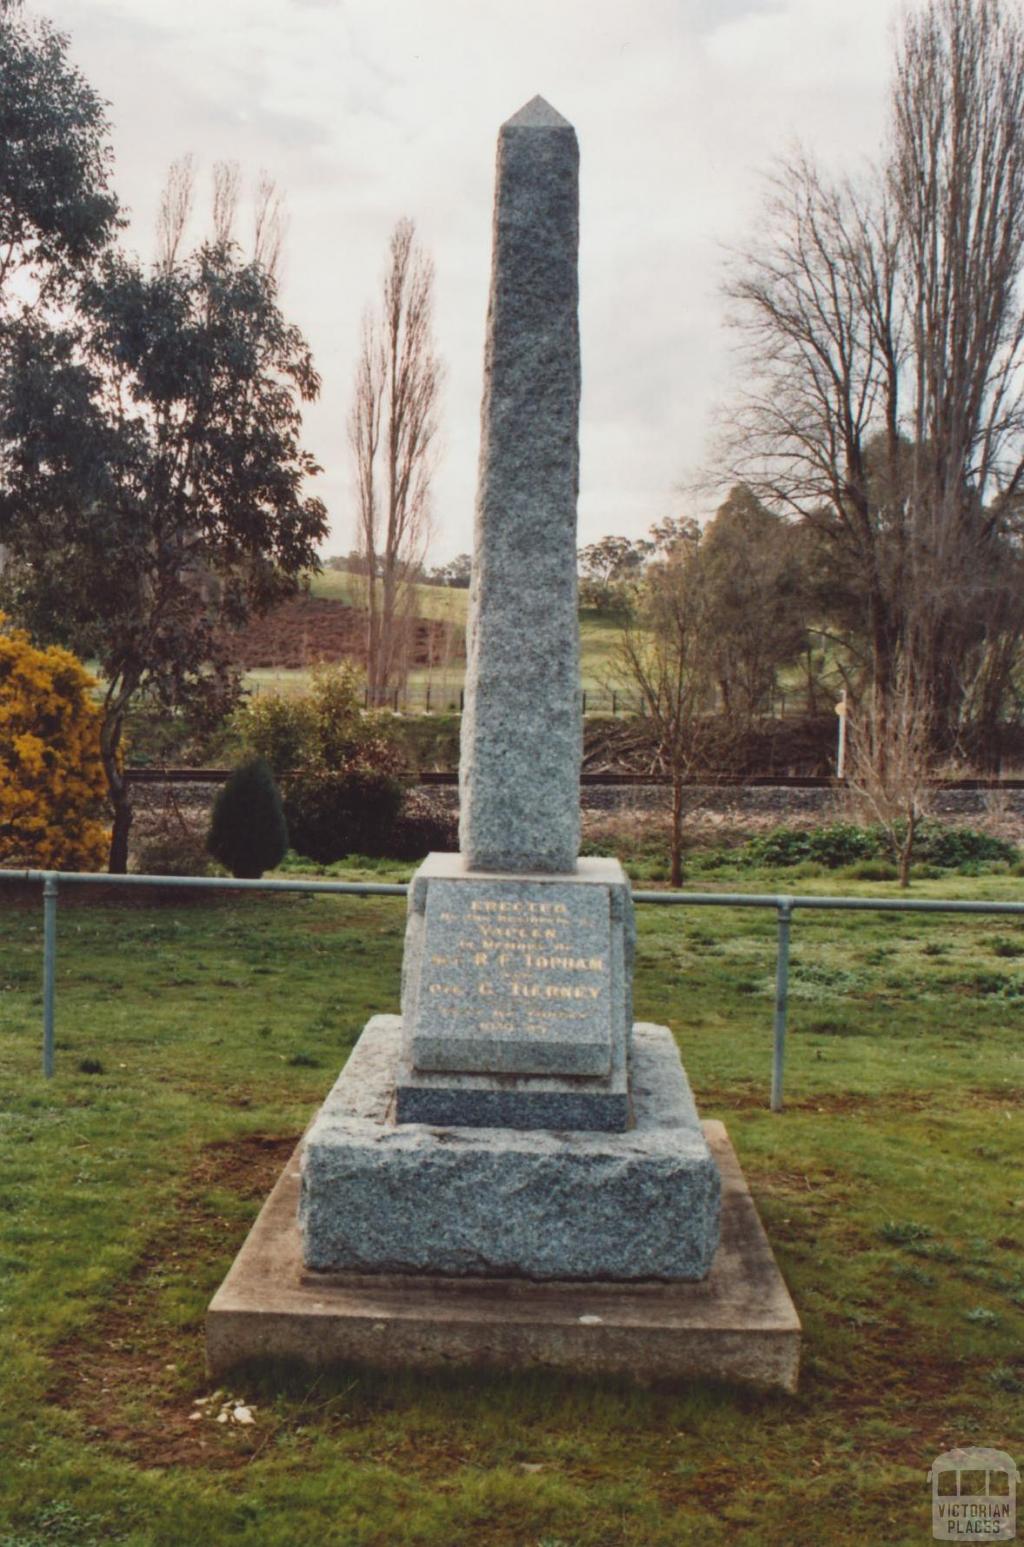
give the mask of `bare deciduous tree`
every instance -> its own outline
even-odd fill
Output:
[[[778,169],[766,211],[767,238],[741,255],[730,285],[753,387],[733,421],[731,471],[751,483],[760,497],[808,522],[820,537],[839,590],[846,590],[846,634],[861,652],[879,713],[900,697],[900,665],[911,660],[916,693],[927,698],[933,730],[948,746],[955,743],[982,690],[988,707],[1008,690],[1011,673],[1004,640],[993,635],[990,619],[1021,608],[1007,590],[1008,560],[1019,546],[1008,522],[1024,477],[1024,317],[1020,281],[1024,250],[1024,23],[1003,0],[935,0],[905,22],[893,84],[891,141],[886,161],[860,186],[830,180],[806,157]]]
[[[691,523],[660,561],[649,566],[642,585],[634,593],[634,606],[624,621],[619,652],[619,674],[638,695],[655,743],[658,771],[670,776],[672,787],[670,842],[670,884],[679,887],[682,879],[683,820],[686,782],[697,772],[707,769],[724,750],[725,721],[714,713],[714,661],[709,645],[711,633],[708,586],[702,570],[699,529]]]
[[[288,227],[288,219],[284,207],[284,194],[264,169],[259,175],[255,192],[254,232],[253,251],[255,258],[268,273],[275,277],[279,276],[282,255]]]
[[[929,693],[915,681],[910,663],[900,660],[885,702],[874,688],[865,695],[851,723],[847,765],[847,803],[856,817],[880,828],[898,864],[900,887],[908,887],[912,856],[922,821],[928,815],[934,748]]]
[[[365,314],[348,431],[357,477],[358,500],[357,541],[365,566],[367,677],[370,704],[382,705],[407,671],[415,602],[411,579],[420,572],[429,534],[429,499],[437,430],[437,413],[442,369],[434,347],[432,322],[434,267],[429,257],[416,243],[413,222],[403,218],[392,234],[379,312]]]
[[[195,203],[196,165],[194,156],[189,154],[172,163],[163,189],[157,219],[157,265],[168,273],[172,271],[179,256]],[[277,278],[287,225],[283,193],[265,170],[260,172],[254,189],[252,258],[272,277]],[[235,240],[235,231],[242,191],[241,169],[236,161],[214,163],[212,178],[211,237],[214,242],[225,244]]]
[[[189,154],[171,163],[162,193],[157,219],[157,266],[166,272],[171,272],[177,260],[186,228],[194,205],[196,171],[194,155]]]

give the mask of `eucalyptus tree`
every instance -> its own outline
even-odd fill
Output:
[[[230,175],[216,178],[214,233],[189,252],[173,237],[184,207],[172,197],[157,261],[152,266],[111,248],[78,287],[76,305],[58,322],[27,313],[9,330],[7,351],[0,363],[0,538],[10,554],[3,582],[14,611],[42,637],[63,641],[98,662],[104,683],[102,753],[114,814],[110,869],[124,870],[132,812],[122,766],[125,715],[143,692],[170,708],[224,710],[238,693],[224,633],[290,593],[301,574],[317,564],[316,549],[327,529],[324,506],[305,487],[318,466],[301,444],[301,404],[317,395],[319,380],[307,343],[281,312],[273,270],[259,253],[247,257],[232,235]]]

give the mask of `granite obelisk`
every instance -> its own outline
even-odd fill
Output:
[[[578,149],[574,129],[538,97],[500,128],[482,419],[467,692],[460,768],[461,852],[428,854],[409,884],[400,1017],[373,1018],[305,1141],[301,1214],[306,1268],[314,1272],[391,1272],[579,1279],[698,1278],[707,1272],[718,1239],[719,1180],[671,1034],[666,1028],[632,1026],[633,905],[629,879],[614,857],[579,857],[580,702],[576,562],[579,386],[578,289]]]
[[[573,128],[537,97],[500,128],[466,705],[461,759],[462,851],[429,854],[409,882],[400,1013],[371,1018],[209,1309],[206,1340],[211,1371],[219,1376],[239,1362],[279,1356],[322,1367],[340,1359],[387,1366],[534,1365],[651,1378],[709,1376],[794,1388],[800,1330],[720,1124],[703,1129],[670,1028],[632,1023],[633,901],[629,880],[616,858],[578,857],[580,725],[575,567],[579,369],[577,310],[577,146]]]
[[[579,778],[581,754],[576,538],[580,364],[578,317],[578,146],[574,128],[538,96],[504,124],[499,132],[473,572],[467,644],[467,670],[460,768],[460,847],[470,871],[571,873],[576,867],[579,844]]]

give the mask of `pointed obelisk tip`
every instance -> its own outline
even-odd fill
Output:
[[[573,126],[543,98],[537,94],[502,125],[502,128],[561,129],[569,129]]]

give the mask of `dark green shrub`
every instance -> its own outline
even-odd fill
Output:
[[[315,770],[334,772],[358,764],[393,772],[402,766],[403,758],[391,716],[377,712],[363,713],[361,679],[349,664],[334,665],[321,664],[312,668],[310,692],[302,696],[268,693],[249,701],[235,716],[237,731],[249,753],[266,757],[277,777]]]
[[[423,790],[406,791],[400,811],[388,837],[385,853],[390,857],[413,861],[422,860],[429,852],[453,852],[458,850],[458,812],[442,805]]]
[[[218,794],[213,810],[207,844],[208,851],[238,879],[258,879],[264,872],[280,863],[288,849],[288,832],[280,796],[269,765],[263,757],[256,757],[237,767]]]
[[[285,810],[293,850],[304,857],[326,865],[353,853],[379,855],[386,852],[403,797],[402,783],[387,771],[356,763],[333,771],[319,770],[294,775],[286,785]]]
[[[887,882],[897,880],[899,872],[893,864],[885,860],[876,859],[862,861],[844,868],[844,872],[850,879],[879,882]]]
[[[946,869],[958,869],[963,866],[991,862],[1013,863],[1020,857],[1014,845],[995,836],[965,827],[944,827],[930,822],[923,827],[915,851],[921,859]]]
[[[131,868],[135,873],[160,876],[205,876],[211,873],[210,855],[203,832],[165,823],[159,828],[141,836],[133,846]]]
[[[753,863],[776,867],[788,867],[808,862],[816,863],[834,869],[876,856],[879,851],[879,839],[873,831],[848,823],[834,823],[823,827],[803,830],[781,827],[754,839],[747,845],[747,851]]]

